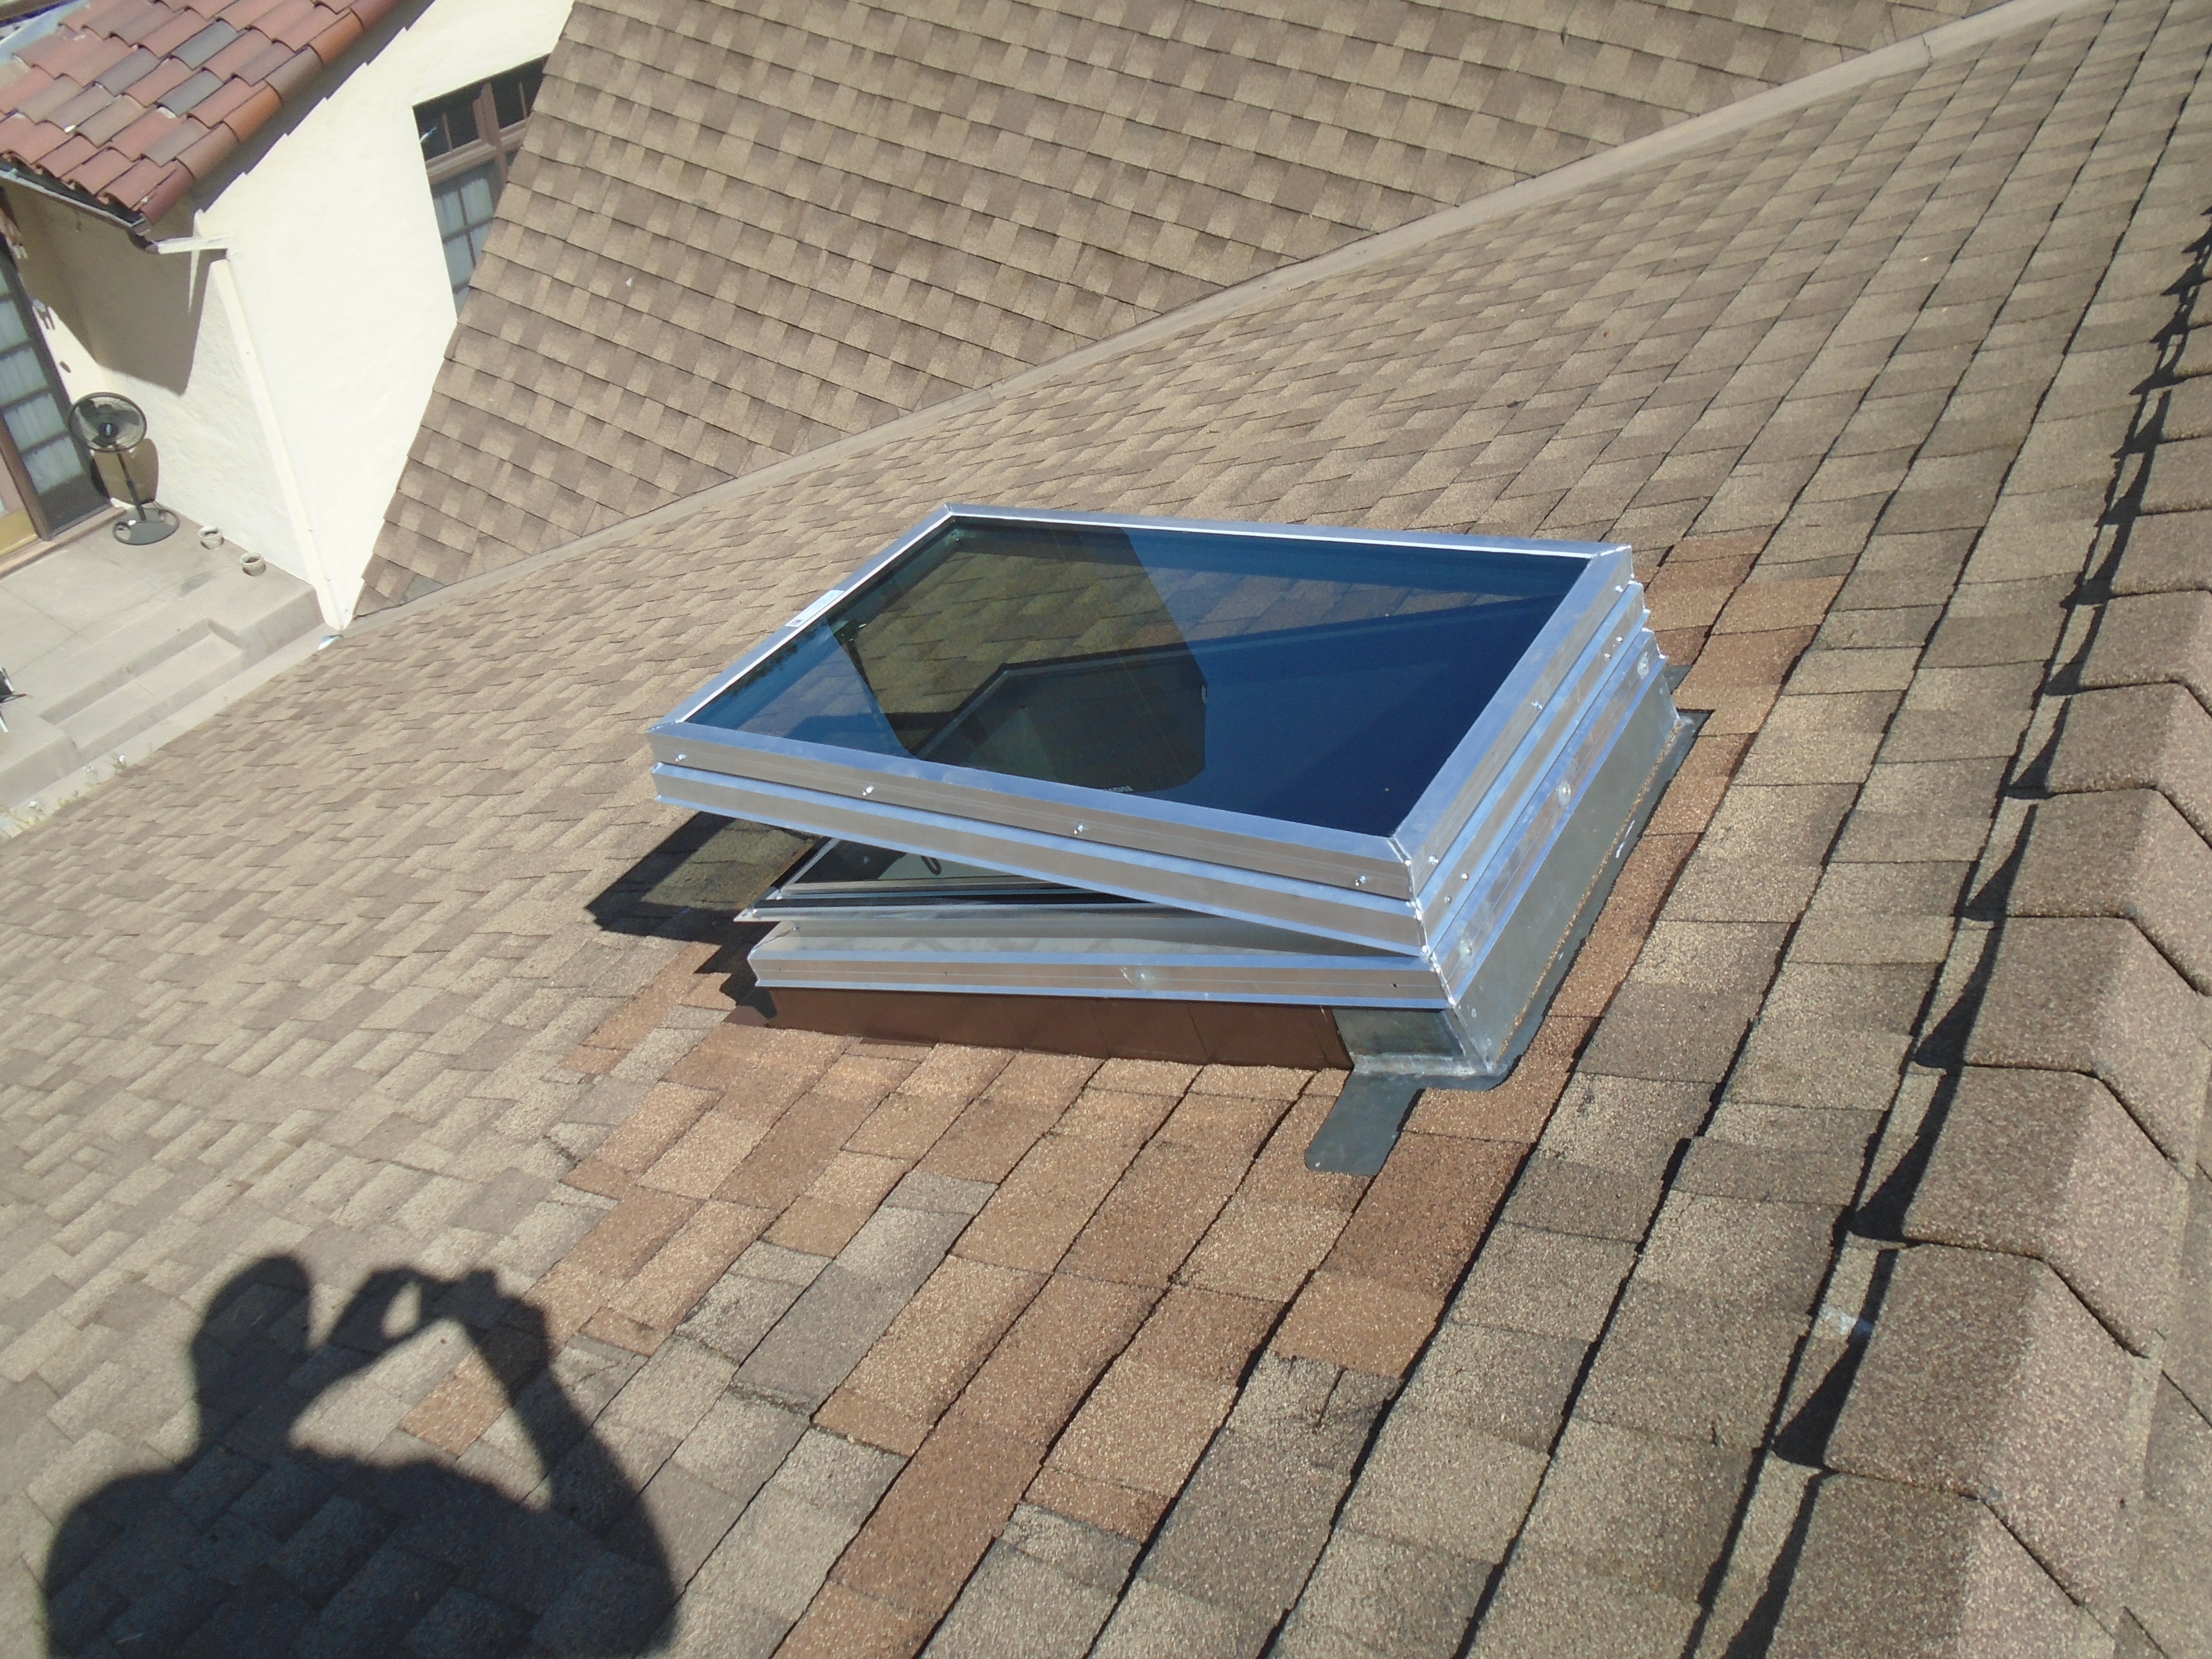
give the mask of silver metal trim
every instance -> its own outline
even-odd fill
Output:
[[[773,986],[1291,1002],[1441,1013],[1470,1077],[1507,1068],[1664,781],[1680,731],[1628,549],[1614,544],[1535,544],[1507,539],[947,506],[907,532],[651,730],[663,801],[945,859],[1133,902],[1104,906],[1077,897],[993,903],[900,889],[877,903],[858,887],[814,907],[786,892],[747,915],[777,924],[751,957],[762,983]],[[1391,836],[1368,836],[702,726],[686,719],[955,518],[1575,557],[1584,564],[1567,595]]]
[[[1557,707],[1568,677],[1587,677],[1589,641],[1642,606],[1624,545],[1532,542],[1514,538],[957,506],[938,508],[649,729],[658,777],[669,766],[724,774],[868,803],[870,811],[903,809],[951,818],[984,818],[1051,836],[1216,866],[1238,866],[1376,896],[1411,897],[1426,878],[1420,862],[1457,834],[1502,770],[1530,738],[1564,741],[1577,710]],[[955,518],[983,522],[1046,524],[1464,552],[1501,552],[1583,560],[1587,568],[1396,830],[1378,837],[1243,814],[705,726],[689,719],[843,600],[857,594]],[[945,847],[918,846],[913,849],[955,856]]]
[[[1510,1053],[1585,896],[1633,842],[1627,830],[1668,757],[1677,721],[1661,678],[1628,676],[1583,725],[1583,740],[1546,775],[1547,785],[1506,848],[1497,884],[1482,882],[1436,933],[1433,957],[1327,945],[1297,932],[1147,904],[1102,912],[1080,907],[914,906],[763,912],[780,924],[751,956],[762,984],[835,988],[1283,1001],[1369,1007],[1450,1009],[1474,1066],[1498,1066]]]
[[[1095,913],[1031,927],[990,927],[1002,918],[875,918],[865,921],[825,915],[786,920],[750,953],[752,969],[764,986],[1030,994],[1090,994],[1176,1000],[1262,1000],[1304,1003],[1443,1007],[1445,992],[1432,968],[1419,956],[1316,949],[1293,935],[1168,912],[1101,929]]]
[[[651,729],[652,747],[662,765],[719,772],[706,762],[724,755],[744,767],[738,775],[867,803],[877,809],[903,807],[953,817],[987,818],[1052,836],[1215,863],[1231,860],[1293,878],[1410,897],[1408,869],[1387,839],[1014,776],[1000,777],[910,757],[883,756],[692,725],[664,722]],[[988,787],[973,780],[993,778]]]
[[[1581,659],[1563,667],[1548,704],[1553,717],[1530,731],[1517,750],[1493,769],[1492,791],[1467,803],[1451,822],[1439,825],[1434,849],[1424,854],[1418,896],[1425,912],[1459,896],[1454,884],[1491,856],[1532,794],[1557,786],[1547,775],[1583,737],[1592,710],[1614,694],[1610,687],[1633,666],[1642,675],[1656,674],[1662,665],[1638,593],[1628,596],[1607,628],[1592,636]]]
[[[1642,620],[1641,586],[1634,582],[1629,548],[1609,545],[1596,555],[1514,669],[1390,837],[1407,864],[1417,871],[1441,842],[1451,840],[1522,741],[1538,729],[1540,717],[1556,708],[1565,680],[1585,663],[1592,640],[1618,624],[1622,612],[1632,611]],[[1602,603],[1610,587],[1614,603]]]
[[[1279,924],[1352,942],[1419,949],[1424,933],[1413,901],[1288,878],[1265,872],[1040,834],[1024,829],[840,796],[699,769],[663,765],[653,768],[661,801],[694,810],[772,823],[804,833],[836,836],[1001,870],[1031,878],[1254,921]]]
[[[1464,971],[1449,975],[1452,1005],[1474,1050],[1500,1073],[1510,1063],[1529,1021],[1539,1017],[1555,963],[1576,942],[1573,927],[1586,896],[1626,860],[1675,741],[1680,720],[1662,684],[1644,689],[1622,721],[1603,763],[1589,777],[1572,814],[1522,878],[1514,902],[1502,912],[1486,945],[1472,953]]]

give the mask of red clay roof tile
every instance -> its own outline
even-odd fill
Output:
[[[227,77],[240,74],[244,67],[269,45],[265,37],[250,31],[241,33],[227,46],[210,58],[204,67],[215,73]]]
[[[221,20],[243,30],[256,24],[258,21],[284,3],[284,0],[236,0],[219,14]]]
[[[179,118],[166,110],[157,108],[149,111],[117,133],[108,143],[110,148],[135,161],[144,159],[153,148],[173,137]]]
[[[229,24],[204,22],[193,35],[176,49],[173,55],[177,61],[191,67],[204,66],[218,52],[233,44],[241,32]]]
[[[271,75],[296,55],[293,49],[261,33],[257,30],[242,36],[242,42],[253,42],[256,49],[252,56],[241,65],[223,71],[257,85],[265,84]]]
[[[151,0],[94,0],[94,3],[74,21],[76,27],[95,33],[112,33],[137,16],[141,11],[151,9]]]
[[[156,102],[173,115],[180,116],[194,109],[225,86],[223,77],[204,70],[192,72],[177,87],[164,94]]]
[[[325,67],[323,60],[310,49],[302,47],[289,62],[272,71],[266,77],[266,86],[276,93],[280,99],[288,101],[303,94],[321,74]]]
[[[197,71],[172,59],[166,59],[131,88],[131,96],[143,106],[150,107]]]
[[[59,145],[67,137],[61,128],[49,122],[33,122],[17,115],[0,123],[0,149],[32,165]]]
[[[161,26],[144,37],[140,45],[160,56],[168,56],[199,34],[206,27],[206,21],[194,13],[179,11],[164,20]]]
[[[145,106],[129,97],[115,98],[77,126],[78,134],[96,145],[106,145],[145,112]]]
[[[195,117],[187,117],[174,123],[171,132],[161,143],[148,145],[145,159],[165,165],[177,160],[207,135],[210,128]]]
[[[339,56],[362,37],[366,31],[362,20],[349,9],[337,17],[310,42],[309,49],[313,52],[324,64],[334,64]]]
[[[82,89],[77,95],[55,111],[50,118],[66,132],[72,132],[112,101],[112,95],[102,88],[93,87]]]
[[[287,0],[260,20],[257,25],[263,32],[297,50],[305,46],[327,23],[328,18],[321,15],[325,9],[310,0]]]
[[[252,136],[280,107],[281,97],[273,87],[262,86],[253,89],[250,96],[224,119],[222,125],[240,141]],[[207,175],[194,164],[194,172],[203,178]]]
[[[80,137],[70,135],[48,152],[43,159],[46,168],[61,176],[66,176],[68,170],[87,161],[97,153],[96,147]]]
[[[212,127],[204,138],[179,154],[176,159],[178,164],[193,179],[205,178],[222,164],[240,143],[237,134],[228,124]]]
[[[45,119],[80,94],[82,88],[75,82],[45,76],[42,71],[33,71],[13,88],[15,111],[33,120]],[[38,90],[32,90],[34,79],[44,83]]]
[[[142,159],[135,163],[110,185],[106,193],[127,207],[136,208],[161,184],[168,169],[164,164]]]
[[[327,69],[393,9],[397,0],[96,0],[17,56],[22,71],[0,88],[0,155],[85,194],[106,198],[149,220],[173,207],[284,106],[306,95]]]
[[[106,33],[135,46],[162,27],[167,18],[167,9],[153,0],[131,0],[126,9],[119,12],[112,23],[102,27],[90,24],[88,19],[83,25],[88,32]]]
[[[96,77],[95,83],[111,94],[119,94],[129,89],[158,66],[161,60],[155,54],[140,48],[134,48],[129,54]]]
[[[195,120],[209,127],[221,122],[252,99],[261,88],[241,79],[232,79],[226,82],[189,112]]]
[[[23,49],[20,60],[34,68],[42,68],[52,74],[85,82],[126,55],[131,48],[112,37],[80,35],[58,30]]]
[[[128,170],[133,163],[113,150],[101,148],[71,169],[72,181],[81,188],[96,194]]]

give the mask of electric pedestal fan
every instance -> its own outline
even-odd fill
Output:
[[[114,454],[132,504],[132,512],[111,526],[117,540],[139,546],[156,542],[173,533],[179,526],[176,513],[143,499],[128,463],[127,453],[146,437],[146,416],[134,402],[118,394],[100,392],[82,398],[71,407],[69,418],[76,437],[93,453]]]

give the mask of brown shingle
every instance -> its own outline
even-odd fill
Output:
[[[1711,38],[1651,40],[1644,7],[1626,27],[1613,5],[1587,8],[1558,27],[1598,58],[1571,62],[1551,28],[1471,35],[1468,46],[1375,52],[1337,33],[1289,81],[1264,52],[1222,46],[1253,19],[1210,4],[1150,24],[1045,9],[1013,13],[987,28],[963,17],[886,46],[867,25],[779,3],[708,30],[653,15],[632,20],[588,0],[570,18],[574,58],[556,58],[526,142],[525,159],[591,157],[508,199],[509,217],[559,241],[602,293],[641,273],[749,297],[746,322],[714,331],[732,349],[707,356],[688,348],[667,312],[620,336],[622,366],[592,372],[625,384],[636,367],[658,364],[656,401],[683,419],[666,428],[643,412],[614,418],[658,456],[628,470],[649,483],[637,496],[596,484],[555,505],[521,465],[474,470],[463,440],[433,432],[409,471],[465,475],[483,498],[439,529],[476,568],[489,568],[627,514],[1009,374],[1264,270],[1577,158],[1622,133],[1647,131],[1744,94],[1801,60],[1776,46],[1823,22],[1705,19]],[[514,417],[575,362],[568,350],[537,344],[496,379],[441,380],[481,422]],[[380,549],[379,592],[406,586],[400,574],[438,559],[397,516],[425,489],[403,482]],[[1925,14],[1869,3],[1837,32],[1859,47],[1919,25]],[[573,206],[603,211],[615,196],[637,237],[602,235],[563,221]],[[493,501],[527,507],[538,542],[501,541]],[[1462,119],[1492,88],[1523,116],[1511,125]],[[477,286],[531,305],[521,279],[487,269]],[[638,155],[662,156],[690,170],[680,184],[638,167]],[[693,421],[731,433],[708,453],[682,435]],[[717,88],[729,112],[701,123],[699,87]],[[1064,81],[1055,70],[1079,34],[1082,70]],[[819,54],[836,58],[834,73],[798,74]],[[1596,353],[1579,373],[1595,379],[1612,360]],[[1454,38],[1474,16],[1437,17]],[[830,354],[851,366],[825,377]]]
[[[2212,850],[2162,794],[2151,788],[2063,796],[2039,808],[2008,906],[2014,915],[2033,916],[2116,916],[2132,921],[2199,991],[2212,993],[2212,910],[2197,900],[2212,890]]]
[[[2148,1348],[2165,1315],[2185,1208],[2185,1184],[2100,1084],[2075,1074],[1970,1068],[1957,1085],[1904,1224],[1911,1238],[2038,1257],[2056,1270],[2089,1307],[2139,1352]]]
[[[1813,1496],[1803,1549],[1770,1648],[1776,1659],[1880,1659],[1913,1650],[2063,1654],[2072,1651],[2080,1638],[2080,1613],[1997,1517],[1967,1498],[1888,1482],[1841,1477],[1823,1481]]]
[[[2057,1278],[2037,1261],[1927,1245],[1909,1251],[1899,1263],[1847,1403],[1828,1444],[1827,1461],[1840,1470],[1978,1498],[2020,1537],[2063,1587],[2085,1600],[2109,1592],[2118,1562],[2123,1432],[2131,1381],[2124,1354]]]
[[[2161,1151],[2179,1160],[2193,1155],[2212,1063],[2203,1039],[2199,1002],[2186,983],[2130,924],[2120,921],[2015,919],[2006,923],[1966,1056],[1971,1063],[2080,1072],[2104,1081]]]
[[[2070,699],[2048,775],[2050,788],[2062,793],[2147,788],[2160,790],[2201,835],[2212,839],[2212,717],[2184,687],[2165,684],[2092,693]]]

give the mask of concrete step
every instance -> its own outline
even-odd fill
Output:
[[[67,711],[52,710],[53,723],[67,735],[80,755],[87,758],[109,751],[134,734],[197,700],[241,671],[251,660],[237,646],[212,629],[203,629],[186,643]]]
[[[95,542],[82,550],[81,576],[69,563],[78,550],[64,546],[26,572],[0,580],[0,621],[11,621],[15,636],[1,659],[23,696],[0,711],[9,730],[0,737],[0,811],[21,807],[64,780],[112,758],[131,740],[205,699],[293,643],[323,631],[319,609],[309,586],[274,568],[251,578],[236,568],[234,552],[202,556],[188,545],[170,554],[171,575],[141,567],[134,586],[118,578],[117,555]]]

